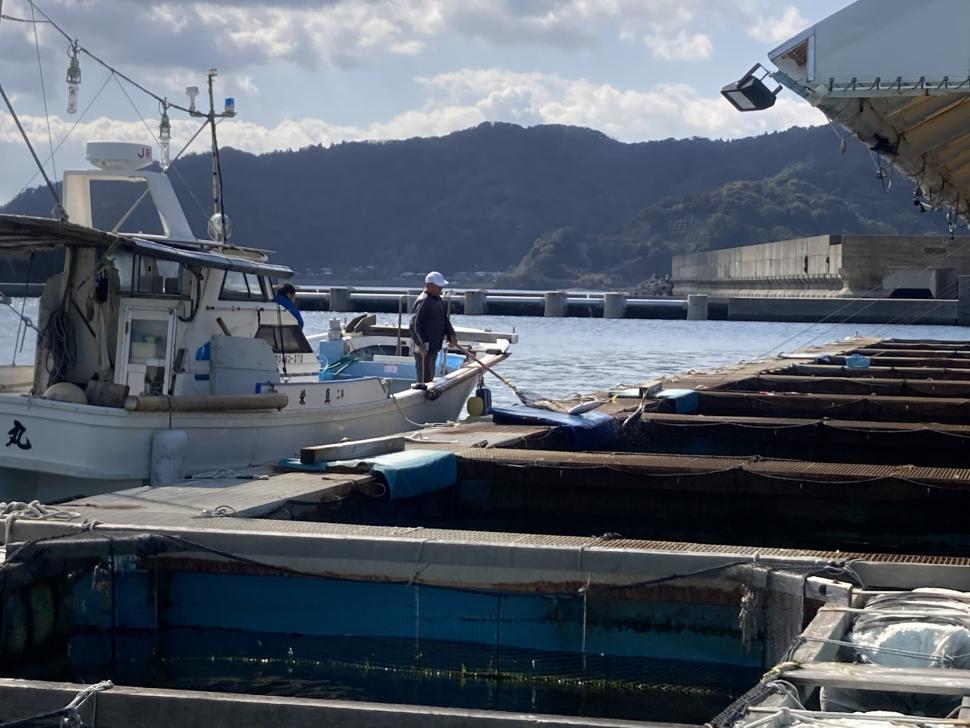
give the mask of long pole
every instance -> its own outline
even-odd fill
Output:
[[[213,214],[222,214],[221,189],[221,182],[217,157],[217,150],[218,148],[216,126],[214,119],[215,112],[213,82],[215,74],[214,69],[211,69],[208,74],[208,82],[209,112],[208,117],[211,129],[212,145],[212,184]],[[222,217],[222,236],[225,241],[225,221]]]
[[[222,113],[216,114],[214,102],[214,79],[217,74],[217,70],[213,68],[208,70],[208,93],[210,106],[207,115],[197,111],[190,111],[190,115],[194,117],[205,118],[211,127],[212,149],[212,185],[213,215],[219,215],[221,220],[220,229],[222,242],[227,242],[230,236],[228,222],[225,215],[222,186],[221,171],[216,125],[216,119],[231,118],[235,116],[235,110],[228,108]]]
[[[63,207],[60,197],[57,192],[45,169],[33,147],[26,132],[21,123],[10,100],[4,90],[2,84],[0,84],[0,93],[18,128],[26,144],[56,203],[56,211],[59,219],[63,222],[68,221],[68,216]]]
[[[402,320],[403,312],[404,296],[400,296],[399,299],[397,333],[396,356],[401,356],[402,350]]]

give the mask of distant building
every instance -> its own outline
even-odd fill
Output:
[[[758,296],[805,297],[956,298],[957,276],[970,274],[970,237],[847,235],[822,235],[712,251],[674,256],[672,264],[673,294],[679,296],[697,293],[726,297]]]

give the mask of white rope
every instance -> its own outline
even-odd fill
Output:
[[[769,714],[766,718],[746,724],[744,728],[753,728],[757,725],[765,723],[778,716],[790,716],[806,722],[820,723],[828,719],[840,724],[844,721],[851,722],[862,720],[889,723],[902,723],[928,726],[935,725],[966,725],[967,721],[962,719],[929,718],[925,717],[882,713],[846,713],[798,709],[794,708],[777,708],[758,706],[754,706],[747,709],[752,713],[762,713]]]
[[[223,468],[194,474],[188,477],[189,480],[203,480],[228,479],[251,480],[270,480],[269,474],[250,472],[242,472],[228,468]]]
[[[46,520],[69,521],[80,517],[80,513],[53,506],[45,505],[36,500],[27,503],[19,501],[0,502],[0,517],[5,519],[3,544],[8,546],[12,541],[12,532],[14,523],[19,519],[34,520]]]
[[[0,516],[14,516],[21,518],[44,520],[70,520],[80,517],[80,513],[53,506],[45,505],[36,500],[28,502],[17,501],[0,502]]]

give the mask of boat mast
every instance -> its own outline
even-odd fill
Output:
[[[227,242],[231,232],[229,224],[224,211],[224,204],[222,190],[221,167],[217,137],[216,119],[231,118],[235,116],[234,98],[229,97],[225,99],[224,110],[220,113],[215,113],[214,96],[214,79],[218,74],[217,69],[210,68],[207,75],[209,103],[209,110],[206,114],[192,110],[191,116],[205,118],[210,126],[212,149],[211,155],[212,161],[212,188],[213,214],[210,220],[209,230],[213,237],[223,242]]]

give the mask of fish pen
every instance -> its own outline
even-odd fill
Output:
[[[0,720],[29,717],[27,695],[54,711],[87,686],[103,685],[87,702],[99,704],[98,725],[159,725],[160,705],[191,705],[195,716],[258,715],[268,704],[295,721],[341,720],[350,725],[510,725],[536,714],[551,725],[699,724],[772,695],[764,680],[801,648],[798,635],[834,610],[854,610],[867,590],[966,589],[970,536],[962,522],[970,471],[957,466],[965,437],[958,422],[912,422],[912,413],[949,405],[955,388],[920,391],[953,380],[905,379],[918,384],[904,393],[893,377],[862,377],[858,358],[926,350],[918,342],[864,341],[813,350],[710,374],[695,374],[598,395],[605,405],[585,415],[497,407],[492,417],[388,438],[304,448],[300,458],[245,472],[204,475],[168,486],[134,488],[7,515],[0,606]],[[878,421],[827,416],[839,396],[882,415]],[[954,342],[933,350],[957,360],[970,346]],[[826,368],[850,362],[839,377]],[[888,380],[896,389],[885,395],[877,387]]]

